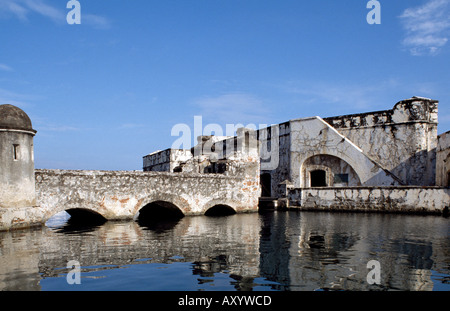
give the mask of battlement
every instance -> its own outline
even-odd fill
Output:
[[[382,126],[394,124],[413,123],[432,123],[437,124],[438,102],[439,101],[426,98],[418,97],[415,96],[409,99],[403,100],[395,104],[393,108],[388,110],[362,113],[324,118],[325,121],[335,128],[339,129],[348,128]]]

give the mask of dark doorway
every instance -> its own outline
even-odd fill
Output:
[[[263,173],[265,174],[261,174],[260,179],[262,193],[261,191],[261,197],[271,197],[271,174],[269,173]]]
[[[325,187],[327,186],[326,179],[326,172],[323,170],[315,170],[310,172],[311,187]]]

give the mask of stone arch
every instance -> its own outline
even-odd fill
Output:
[[[176,196],[172,194],[162,193],[158,193],[145,198],[140,200],[140,204],[136,205],[135,209],[133,212],[136,218],[140,211],[145,207],[153,203],[156,203],[169,208],[172,207],[176,207],[183,215],[183,216],[187,214],[191,211],[191,207],[187,200],[186,200],[181,197]]]
[[[334,156],[340,158],[351,166],[359,178],[362,186],[372,186],[395,185],[401,184],[401,181],[392,174],[366,155],[360,148],[319,117],[291,120],[291,168],[293,169],[291,177],[296,186],[305,187],[304,178],[301,178],[301,167],[304,161],[313,156],[323,154]]]
[[[83,215],[87,215],[87,217],[92,216],[98,220],[104,219],[106,221],[108,218],[101,212],[97,208],[90,206],[87,201],[86,204],[82,207],[65,206],[61,204],[54,206],[50,206],[40,205],[42,212],[43,210],[41,223],[45,224],[49,219],[58,214],[62,212],[66,212],[72,217],[70,218],[76,217],[82,219]]]
[[[224,204],[217,204],[206,210],[204,215],[209,216],[226,216],[236,214],[236,213],[235,209],[234,209],[228,205]]]
[[[300,166],[300,175],[301,185],[304,187],[311,187],[312,185],[311,176],[313,172],[322,171],[325,173],[325,182],[326,186],[361,186],[361,181],[359,176],[351,164],[350,164],[341,157],[327,153],[322,153],[318,154],[312,155],[304,159]],[[344,181],[339,181],[340,179],[344,179]]]
[[[154,201],[142,207],[139,211],[139,215],[137,216],[137,220],[144,222],[156,222],[161,220],[176,219],[180,219],[184,217],[184,213],[177,206],[172,203],[165,201]]]
[[[224,209],[226,207],[230,209],[235,213],[237,213],[239,204],[239,202],[234,202],[233,200],[221,199],[215,199],[206,203],[202,209],[204,215],[205,214],[210,210],[216,206],[219,206]]]
[[[42,220],[42,224],[46,224],[53,218],[65,211],[71,217],[67,219],[67,224],[68,224],[76,228],[79,226],[93,226],[100,225],[106,222],[108,219],[97,210],[91,208],[73,207],[68,208],[62,208],[54,209],[44,214]]]
[[[166,197],[164,198],[160,196],[155,196],[150,199],[146,200],[146,203],[141,206],[137,212],[134,218],[140,225],[157,232],[162,232],[172,228],[185,216],[185,212],[173,201],[179,202],[174,197],[170,198]]]
[[[97,211],[91,210],[93,209],[81,208],[71,208],[64,210],[71,216],[69,220],[69,221],[73,223],[90,225],[101,224],[107,221],[107,219],[101,214]]]

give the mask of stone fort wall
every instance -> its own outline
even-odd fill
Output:
[[[421,187],[413,186],[407,187],[403,186],[401,187],[348,187],[344,188],[340,187],[336,188],[332,187],[328,188],[293,188],[288,190],[288,196],[286,205],[290,208],[306,210],[351,211],[378,212],[397,212],[418,213],[441,214],[448,214],[448,208],[450,205],[450,188],[426,187]]]
[[[388,170],[402,181],[404,185],[412,185],[431,186],[435,185],[435,179],[438,113],[438,101],[422,98],[415,97],[398,102],[391,110],[324,118],[324,120],[353,142],[384,168]]]
[[[437,152],[436,159],[437,157],[436,170],[436,186],[446,187],[450,187],[450,131],[442,134],[438,136],[438,143]]]

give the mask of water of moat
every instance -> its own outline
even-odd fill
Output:
[[[67,290],[228,291],[300,291],[323,290],[428,290],[450,291],[450,219],[439,216],[426,216],[364,213],[282,212],[269,212],[216,217],[206,216],[185,217],[177,221],[166,221],[151,225],[134,222],[107,222],[99,226],[76,227],[53,220],[44,227],[0,233],[0,290]],[[375,266],[367,267],[369,260],[377,260],[380,264],[380,284],[369,284],[367,277]],[[73,266],[67,269],[67,263],[72,260],[80,262],[80,284],[70,284],[75,280]]]

